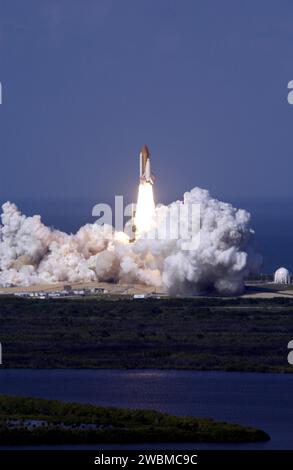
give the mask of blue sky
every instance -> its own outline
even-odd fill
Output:
[[[183,0],[0,0],[0,79],[3,89],[3,103],[0,107],[0,144],[1,166],[0,201],[88,199],[98,202],[109,199],[115,194],[123,194],[128,200],[136,196],[138,176],[138,153],[144,143],[148,143],[152,156],[153,170],[157,177],[156,198],[165,202],[181,197],[183,192],[195,186],[207,188],[218,198],[229,200],[245,198],[292,198],[293,148],[293,107],[287,103],[287,83],[293,79],[293,5],[292,1]]]

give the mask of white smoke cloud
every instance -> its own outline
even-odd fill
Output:
[[[222,294],[233,294],[243,292],[245,276],[258,271],[262,258],[254,252],[253,243],[254,233],[250,227],[250,214],[244,210],[237,210],[230,204],[211,198],[208,191],[199,188],[195,188],[184,194],[184,200],[157,208],[157,227],[165,223],[167,219],[173,217],[175,206],[181,208],[191,203],[200,204],[200,244],[195,243],[189,250],[184,249],[187,239],[140,239],[131,244],[124,233],[114,233],[112,227],[88,224],[80,228],[76,234],[71,235],[46,227],[41,221],[40,216],[27,217],[21,214],[14,204],[7,202],[2,206],[0,233],[0,286],[26,286],[36,284],[58,282],[95,281],[135,282],[157,287],[164,286],[172,294],[198,294],[210,291],[215,291]]]

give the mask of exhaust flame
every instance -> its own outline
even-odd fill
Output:
[[[144,182],[139,184],[138,198],[135,218],[136,234],[136,238],[141,238],[143,234],[150,231],[154,228],[155,224],[155,206],[153,194],[153,188],[151,183],[147,182]]]

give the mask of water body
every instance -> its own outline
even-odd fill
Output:
[[[159,449],[189,448],[204,449],[293,449],[293,432],[292,428],[293,416],[293,375],[219,372],[140,370],[119,371],[115,370],[60,370],[0,369],[0,394],[40,397],[100,405],[133,408],[147,408],[178,415],[206,417],[260,428],[269,433],[271,441],[264,443],[236,445],[201,444],[175,444],[111,446],[104,445],[100,448],[128,449],[132,448]],[[99,449],[98,445],[93,446],[57,446],[58,449],[64,448]],[[56,449],[56,445],[45,448]]]

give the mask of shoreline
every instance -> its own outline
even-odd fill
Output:
[[[266,375],[270,374],[277,375],[289,375],[293,373],[293,365],[291,370],[286,369],[284,370],[264,370],[260,368],[260,370],[251,370],[247,369],[243,370],[231,369],[207,369],[201,368],[197,369],[187,368],[171,368],[155,367],[133,368],[122,368],[88,367],[28,367],[24,366],[16,367],[18,366],[6,367],[3,363],[0,367],[0,375],[2,370],[9,371],[19,371],[23,370],[34,371],[70,371],[96,371],[131,372],[131,371],[136,372],[142,371],[149,372],[153,371],[166,372],[198,372],[207,373],[250,374],[262,374]]]
[[[0,395],[0,445],[10,445],[79,444],[95,444],[96,442],[112,444],[157,443],[165,442],[182,443],[188,442],[197,443],[252,443],[267,442],[272,438],[264,431],[254,427],[225,422],[208,418],[177,416],[149,409],[137,409],[110,407],[104,407],[88,404],[40,398],[7,396]]]

